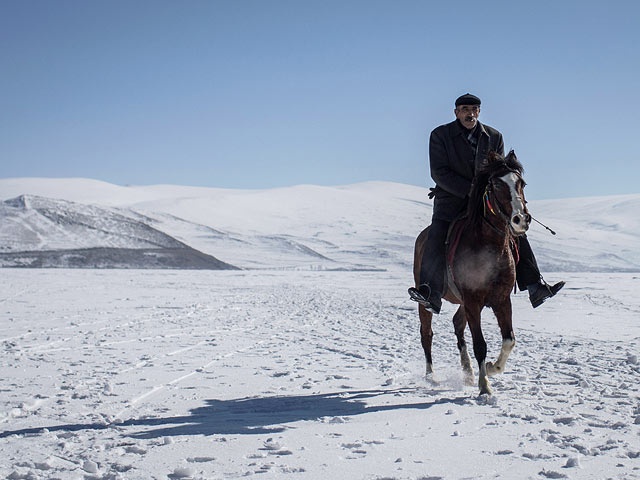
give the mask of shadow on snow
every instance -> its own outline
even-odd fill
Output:
[[[146,439],[168,436],[230,434],[267,434],[281,432],[287,428],[284,424],[301,421],[343,422],[342,417],[349,417],[363,414],[408,409],[427,409],[435,405],[452,403],[464,404],[468,397],[442,398],[428,402],[414,403],[390,403],[379,405],[369,405],[364,401],[386,395],[400,395],[404,393],[417,393],[415,389],[396,389],[378,390],[348,391],[323,394],[263,397],[254,397],[226,400],[206,399],[206,405],[191,410],[189,415],[169,417],[134,419],[115,424],[70,424],[0,432],[0,438],[17,435],[39,434],[46,428],[49,432],[118,429],[141,426],[160,427],[126,434],[131,437]]]

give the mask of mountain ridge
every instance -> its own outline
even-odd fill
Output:
[[[25,216],[10,227],[6,212],[1,216],[0,252],[19,251],[26,242],[14,233],[21,228],[31,239],[33,250],[96,248],[178,248],[178,243],[237,267],[253,269],[361,270],[399,268],[411,270],[414,238],[430,221],[433,204],[427,197],[428,188],[378,181],[333,187],[306,185],[257,190],[242,190],[166,185],[157,186],[123,187],[93,180],[32,179],[0,179],[0,199],[6,199],[1,208],[19,208],[23,202],[40,204],[40,215],[49,211],[49,223],[43,226]],[[530,213],[559,233],[555,237],[534,223],[528,233],[542,271],[640,271],[640,221],[636,213],[640,208],[640,194],[534,201],[529,202]],[[71,227],[64,222],[69,219],[88,218],[95,229],[84,229],[92,235],[77,235],[78,221]],[[56,198],[39,197],[44,192]]]

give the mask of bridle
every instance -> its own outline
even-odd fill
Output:
[[[493,181],[498,175],[491,175],[485,189],[483,196],[483,219],[492,230],[503,236],[508,236],[515,237],[520,236],[524,233],[516,233],[511,223],[511,217],[506,213],[504,208],[493,190],[494,186]],[[488,212],[494,216],[500,217],[504,222],[506,226],[506,229],[502,230],[492,224],[488,217]],[[518,178],[523,181],[521,175],[517,171],[509,169],[507,172],[516,174]],[[493,198],[493,205],[490,199],[491,195]]]

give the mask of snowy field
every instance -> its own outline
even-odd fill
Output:
[[[416,308],[405,294],[411,280],[409,268],[395,267],[382,272],[260,271],[70,270],[6,269],[0,270],[0,477],[12,479],[211,479],[234,478],[367,479],[631,479],[640,478],[640,273],[549,273],[548,281],[567,280],[567,287],[556,297],[534,311],[523,293],[513,297],[516,345],[503,376],[492,377],[493,397],[479,397],[477,387],[463,385],[451,319],[455,307],[445,303],[443,314],[434,319],[434,383],[425,379]],[[496,356],[501,341],[495,320],[487,309],[483,315],[490,359]]]

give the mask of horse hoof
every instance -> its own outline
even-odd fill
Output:
[[[487,362],[486,365],[487,372],[488,376],[491,376],[502,373],[501,369],[495,365],[491,362]]]
[[[480,389],[480,395],[487,395],[491,396],[492,392],[489,381],[485,376],[484,379],[482,377],[479,381],[478,385]]]
[[[492,396],[492,391],[490,387],[486,387],[488,388],[481,388],[480,393],[480,397],[485,396],[489,397]]]

